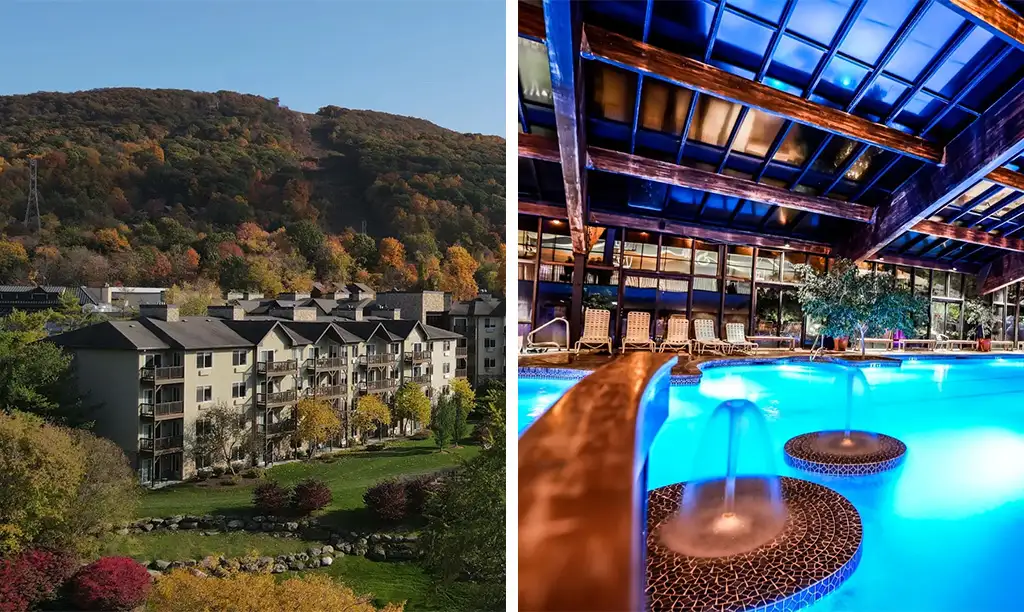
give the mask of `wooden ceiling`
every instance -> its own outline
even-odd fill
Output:
[[[995,0],[904,0],[905,12],[894,1],[888,16],[875,15],[867,0],[854,0],[824,37],[806,25],[829,21],[819,0],[779,0],[776,14],[746,12],[747,1],[708,0],[679,3],[548,0],[541,6],[519,3],[519,37],[545,45],[550,78],[550,95],[524,96],[521,63],[519,156],[531,169],[520,173],[520,211],[567,218],[575,252],[587,252],[586,225],[619,225],[729,243],[738,243],[980,273],[979,286],[987,293],[1024,277],[1024,176],[1017,165],[1024,146],[1024,18]],[[632,106],[611,114],[600,84],[612,81],[636,84]],[[770,143],[752,152],[736,145],[755,120],[771,126]],[[702,121],[710,121],[709,103],[729,109],[720,140],[700,138]],[[672,128],[647,120],[649,108],[660,112],[667,99],[676,103]],[[638,204],[631,196],[638,188],[654,197]],[[779,153],[792,148],[798,141],[803,154],[787,158]],[[834,168],[819,162],[835,157]]]

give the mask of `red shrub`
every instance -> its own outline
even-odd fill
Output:
[[[308,479],[298,483],[295,487],[293,492],[292,503],[294,508],[304,515],[324,508],[332,502],[332,494],[330,490],[324,482],[316,479]]]
[[[20,612],[28,609],[38,603],[54,599],[58,591],[74,572],[77,566],[74,557],[68,553],[43,550],[30,550],[10,559],[0,560],[0,612]]]
[[[144,603],[148,596],[152,583],[151,578],[145,567],[129,557],[104,557],[82,568],[72,579],[72,599],[77,606],[85,610],[130,610]]]
[[[270,481],[259,485],[254,489],[253,498],[253,503],[256,509],[263,513],[272,515],[281,513],[288,508],[291,493],[288,488],[282,486],[276,482]]]
[[[408,516],[421,516],[424,512],[427,500],[431,494],[439,489],[439,485],[437,476],[428,474],[412,478],[405,482],[405,493],[407,504],[407,510]]]
[[[368,489],[363,496],[365,505],[381,520],[385,522],[399,522],[407,516],[407,506],[406,487],[404,482],[394,479],[389,479],[380,482]]]

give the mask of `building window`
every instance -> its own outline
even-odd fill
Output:
[[[492,338],[485,338],[485,349],[489,350],[493,350],[496,346],[496,339]]]
[[[451,349],[451,342],[449,341],[444,341],[443,350],[446,351],[450,351]]]
[[[451,369],[451,364],[447,362],[443,364],[443,373],[446,374],[450,373]]]
[[[212,386],[198,386],[197,388],[196,401],[200,403],[212,401]]]
[[[493,370],[496,366],[496,360],[493,358],[485,358],[484,362],[484,366],[486,370]]]
[[[247,394],[247,386],[245,382],[236,382],[232,384],[232,397],[236,399],[240,398],[244,398]]]
[[[398,343],[393,343],[390,345],[391,351],[391,353],[396,355],[400,353],[400,344]]]
[[[197,364],[196,362],[196,367],[200,369],[208,368],[212,368],[212,356],[213,356],[211,352],[200,352],[196,354]]]
[[[485,328],[488,329],[493,329],[496,327],[496,323],[494,319],[489,318],[485,318]]]
[[[242,366],[247,365],[247,359],[248,351],[243,349],[241,350],[233,350],[232,360],[233,366]]]
[[[422,343],[415,343],[413,348],[414,352],[418,353],[422,352]]]

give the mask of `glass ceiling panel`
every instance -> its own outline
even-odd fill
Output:
[[[908,80],[914,81],[927,65],[963,22],[961,18],[940,3],[933,3],[911,32],[909,37],[895,54],[887,66],[887,70]]]
[[[785,4],[776,0],[728,0],[727,4],[741,9],[749,13],[757,15],[762,18],[773,23],[777,24]]]
[[[947,206],[959,208],[979,196],[985,191],[995,185],[991,182],[984,179],[960,195]]]
[[[733,150],[763,158],[767,152],[784,122],[782,118],[752,109],[748,113],[738,132],[733,145]]]
[[[734,13],[726,12],[723,17],[716,44],[716,52],[720,50],[720,43],[730,44],[756,56],[759,62],[766,51],[772,35],[772,30]]]
[[[976,206],[972,208],[973,211],[979,213],[983,213],[1003,198],[1013,192],[1013,190],[1006,188],[1002,188],[994,194],[980,203]]]
[[[868,0],[867,4],[854,24],[839,50],[874,66],[885,48],[916,3],[916,0]]]
[[[775,156],[773,157],[773,161],[788,163],[794,165],[802,165],[810,154],[807,136],[811,130],[801,125],[793,125]]]
[[[662,132],[667,132],[677,136],[682,132],[692,95],[691,91],[683,88],[673,87],[663,82],[652,79],[645,79],[643,83],[643,92],[641,100],[641,107],[640,126],[645,129]]]
[[[1010,213],[1015,210],[1024,205],[1024,198],[1020,198],[1009,204],[993,215],[999,218],[1005,218],[1009,212]]]
[[[846,15],[851,4],[851,0],[799,0],[790,21],[790,29],[816,41],[827,46],[832,40],[842,21]]]
[[[796,71],[810,75],[823,55],[823,52],[811,46],[790,37],[784,37],[780,40],[773,58],[773,64],[780,64]]]
[[[841,137],[833,137],[822,153],[815,161],[812,168],[817,171],[831,175],[834,175],[837,171],[849,158],[857,146],[855,142]]]
[[[730,102],[704,95],[700,97],[688,137],[693,140],[720,147],[725,145],[740,112],[740,106]]]
[[[843,98],[844,101],[850,98],[857,87],[867,74],[867,70],[856,65],[849,61],[839,57],[835,57],[829,63],[825,70],[822,81],[844,90],[847,96]]]
[[[553,105],[550,75],[546,45],[520,37],[518,41],[518,59],[519,75],[523,90],[523,98],[527,101],[549,105]]]
[[[967,79],[973,67],[973,62],[986,45],[992,40],[992,35],[980,28],[974,28],[963,43],[959,46],[926,83],[928,89],[950,96],[956,94],[960,84]]]

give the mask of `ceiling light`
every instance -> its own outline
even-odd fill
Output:
[[[791,248],[791,244],[787,241],[783,246],[783,248],[787,249]]]
[[[884,261],[884,257],[881,257],[881,256],[877,258],[877,261],[881,262]]]
[[[952,271],[956,272],[957,270],[957,268],[956,267],[952,267]]]

